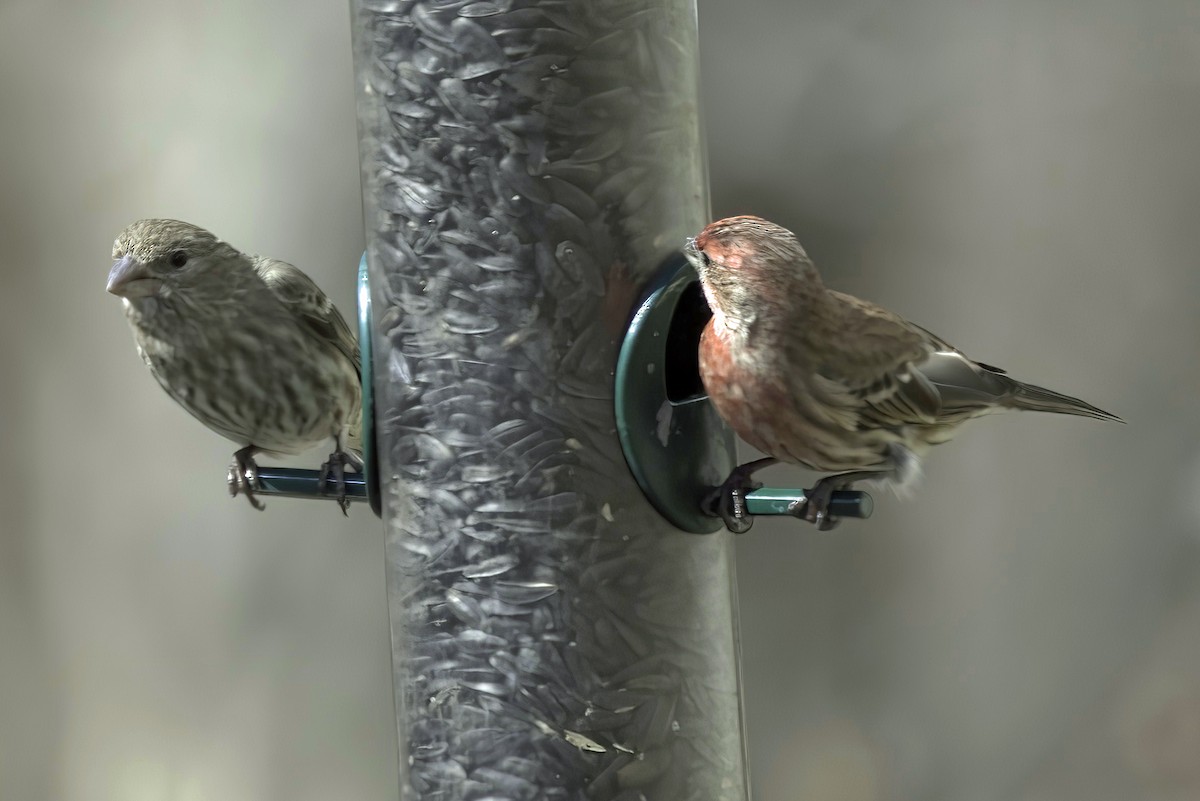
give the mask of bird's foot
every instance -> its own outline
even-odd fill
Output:
[[[347,486],[345,480],[345,471],[348,466],[361,474],[364,463],[353,454],[339,449],[331,453],[327,461],[322,465],[319,483],[319,490],[322,495],[329,494],[329,486],[331,482],[334,486],[334,493],[340,509],[347,517],[350,502],[347,496]]]
[[[258,467],[254,459],[255,449],[252,445],[235,452],[228,471],[227,478],[228,487],[231,497],[236,497],[243,493],[251,505],[261,511],[265,509],[265,505],[257,499],[254,493],[256,488],[261,488],[258,471]]]
[[[806,491],[804,501],[794,502],[788,509],[790,514],[813,524],[821,531],[828,531],[837,527],[842,520],[830,514],[829,507],[834,493],[847,488],[858,481],[878,478],[881,474],[877,471],[854,471],[825,477],[819,480],[811,490]]]
[[[753,518],[747,510],[746,497],[750,492],[761,487],[762,483],[752,480],[752,474],[758,470],[775,463],[776,459],[768,457],[736,467],[721,486],[713,489],[704,499],[702,509],[708,515],[720,517],[729,531],[736,534],[748,532],[753,524]]]

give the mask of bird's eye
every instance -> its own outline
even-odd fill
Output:
[[[712,263],[711,257],[706,253],[704,251],[700,251],[700,256],[702,262],[705,267],[710,267]]]
[[[176,269],[181,268],[187,264],[188,260],[188,255],[183,250],[177,250],[170,253],[168,260],[169,264]]]

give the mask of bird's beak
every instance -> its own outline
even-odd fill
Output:
[[[109,293],[131,299],[150,296],[158,293],[163,285],[162,280],[152,275],[145,265],[130,255],[126,255],[114,263],[108,277],[107,289]]]
[[[699,250],[695,238],[688,237],[683,252],[689,262],[698,269],[700,265]]]

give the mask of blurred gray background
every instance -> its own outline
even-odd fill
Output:
[[[759,213],[795,229],[831,285],[884,303],[988,361],[1126,416],[1129,426],[1015,413],[979,422],[928,460],[925,482],[908,501],[878,495],[876,518],[823,535],[801,525],[761,523],[738,543],[746,708],[755,796],[770,801],[905,799],[1185,799],[1200,795],[1200,245],[1200,15],[1194,0],[957,2],[701,0],[702,66],[715,213]],[[103,293],[112,239],[129,220],[169,215],[201,223],[241,248],[295,261],[350,310],[362,235],[347,5],[337,3],[0,2],[0,8],[0,563],[0,797],[6,800],[395,799],[396,767],[380,526],[360,507],[344,522],[333,508],[275,500],[263,516],[221,496],[230,447],[171,404],[137,358],[117,300]],[[779,484],[808,478],[778,471]]]

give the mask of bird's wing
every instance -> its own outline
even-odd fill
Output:
[[[917,330],[924,334],[930,342],[935,343],[937,351],[953,353],[961,356],[968,361],[991,373],[1000,374],[1006,374],[1007,371],[999,367],[970,359],[963,354],[959,350],[925,328],[909,321],[904,321],[904,323],[912,328]]]
[[[836,335],[821,343],[821,357],[817,372],[826,379],[842,385],[861,406],[859,426],[891,428],[909,424],[935,424],[943,411],[943,400],[938,390],[917,367],[933,354],[950,346],[932,334],[910,324],[897,315],[873,304],[842,293],[830,291],[834,303],[831,312]]]
[[[360,372],[359,350],[357,340],[342,316],[328,296],[300,269],[283,261],[261,257],[254,257],[254,268],[272,292],[308,326],[313,333],[336,346],[354,366],[356,372]]]
[[[941,399],[944,417],[953,417],[963,413],[970,413],[1005,404],[1020,384],[1007,376],[1002,370],[974,361],[955,349],[934,351],[922,362],[914,366],[927,382],[935,388]]]
[[[1019,385],[1000,369],[974,361],[938,336],[880,307],[847,295],[831,292],[839,303],[845,335],[837,341],[853,343],[853,348],[835,356],[821,372],[841,382],[864,404],[860,425],[891,427],[901,425],[942,423],[1007,403]]]

